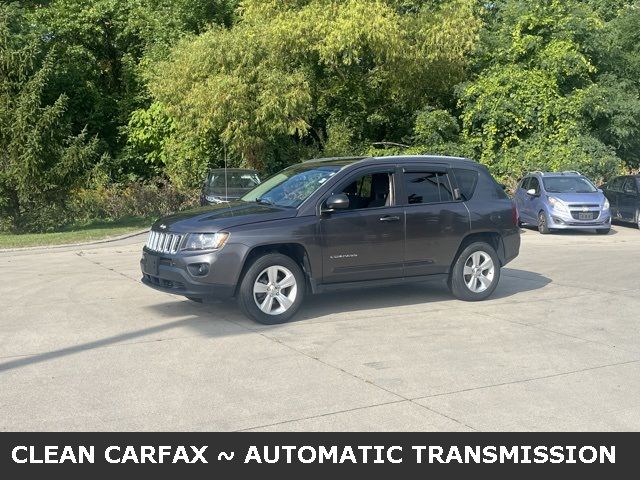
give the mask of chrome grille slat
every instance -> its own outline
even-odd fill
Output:
[[[179,234],[173,234],[162,232],[158,232],[152,230],[147,240],[146,247],[148,250],[162,253],[175,254],[178,250],[183,236]]]

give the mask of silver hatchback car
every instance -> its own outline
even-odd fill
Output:
[[[602,191],[594,186],[590,180],[578,172],[569,171],[560,173],[544,172],[534,172],[527,175],[519,182],[515,195],[515,199],[519,223],[537,226],[540,233],[545,234],[562,229],[596,230],[597,234],[608,234],[611,227],[611,216],[609,202]]]

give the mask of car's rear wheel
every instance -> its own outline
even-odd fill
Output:
[[[542,210],[538,215],[538,229],[539,233],[544,234],[548,234],[552,232],[548,225],[548,221],[546,216],[544,212]]]
[[[466,247],[458,256],[451,271],[449,281],[450,288],[454,296],[465,301],[477,301],[486,299],[493,293],[499,281],[500,275],[500,262],[494,249],[489,244],[482,242],[476,242]]]
[[[260,323],[269,325],[282,323],[287,321],[293,317],[301,305],[305,294],[305,277],[299,265],[290,257],[276,253],[271,253],[257,258],[252,263],[245,274],[241,283],[238,298],[240,307],[245,314]]]

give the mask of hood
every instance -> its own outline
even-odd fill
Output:
[[[294,217],[298,214],[296,208],[285,208],[248,202],[234,201],[234,202],[212,205],[188,210],[161,218],[152,225],[154,230],[180,233],[215,232],[237,226],[254,223]]]
[[[555,193],[547,192],[547,195],[554,197],[558,199],[567,204],[583,204],[602,205],[605,199],[604,194],[598,191],[597,192],[587,193]]]

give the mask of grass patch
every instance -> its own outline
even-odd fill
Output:
[[[78,225],[66,228],[59,232],[43,233],[34,233],[18,234],[0,233],[0,249],[39,246],[47,246],[79,243],[105,239],[150,227],[155,218],[143,217],[129,217],[114,221],[96,220],[82,225]]]

